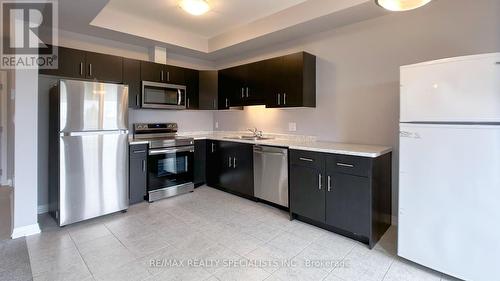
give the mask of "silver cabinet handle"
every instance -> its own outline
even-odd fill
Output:
[[[279,92],[277,95],[278,105],[281,105],[281,98]]]
[[[302,161],[313,162],[314,160],[310,158],[305,158],[301,157],[298,159]]]
[[[142,160],[142,171],[145,172],[146,170],[146,160]]]
[[[283,104],[286,105],[286,93],[283,93]]]
[[[165,71],[161,70],[161,81],[164,81],[164,72]]]
[[[355,166],[351,164],[347,164],[338,162],[336,164],[337,166],[346,167],[352,168]]]
[[[237,167],[236,162],[236,157],[234,157],[233,160],[233,168],[236,168]]]
[[[322,177],[321,173],[320,173],[318,178],[319,180],[318,187],[320,191],[322,188]]]
[[[169,83],[170,79],[170,75],[168,70],[167,72],[167,80]]]
[[[92,74],[92,64],[89,64],[89,75],[91,78]]]
[[[327,179],[328,182],[327,187],[329,192],[330,192],[332,187],[331,184],[331,176],[328,176]]]
[[[248,99],[249,95],[249,89],[247,86],[246,91],[246,96]]]
[[[215,143],[212,142],[211,145],[211,152],[214,153],[215,151]]]
[[[134,154],[141,153],[146,153],[146,150],[138,150],[133,152]]]
[[[83,62],[80,62],[80,76],[83,76],[84,66]]]
[[[229,163],[228,167],[231,168],[232,166],[232,157],[229,157]]]
[[[229,106],[229,101],[227,97],[225,100],[226,108],[230,107]]]
[[[187,108],[190,108],[190,98],[187,98]]]
[[[244,88],[241,88],[241,98],[244,98],[245,97]]]

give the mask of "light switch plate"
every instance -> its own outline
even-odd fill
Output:
[[[288,123],[288,130],[291,132],[295,132],[297,129],[296,123],[295,122],[292,122]]]

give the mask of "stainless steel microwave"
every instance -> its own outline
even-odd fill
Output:
[[[186,86],[171,84],[161,83],[146,81],[142,81],[142,108],[161,109],[186,109]]]

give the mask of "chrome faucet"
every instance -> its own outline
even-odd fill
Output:
[[[254,137],[260,138],[263,137],[263,132],[259,130],[255,127],[252,129],[248,129],[248,131],[252,132]]]

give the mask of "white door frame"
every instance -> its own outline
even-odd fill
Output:
[[[8,105],[7,104],[8,100],[7,93],[7,71],[0,71],[0,133],[0,169],[3,171],[0,175],[0,185],[8,185],[7,176],[7,143],[8,139],[7,132]]]

